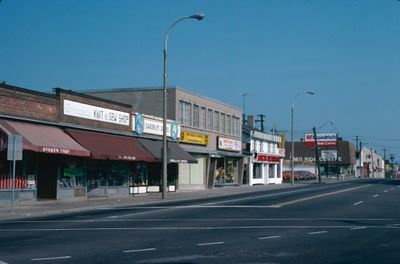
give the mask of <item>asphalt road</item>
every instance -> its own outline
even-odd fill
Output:
[[[300,188],[292,188],[227,196],[223,197],[155,204],[148,206],[142,206],[108,209],[42,218],[0,222],[0,263],[261,263],[400,263],[400,181],[392,180],[362,180],[330,184],[313,184]]]

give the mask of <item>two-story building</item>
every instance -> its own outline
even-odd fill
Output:
[[[242,183],[243,167],[243,159],[241,143],[241,111],[237,108],[207,97],[176,87],[168,87],[167,106],[167,118],[173,120],[177,120],[181,127],[179,145],[196,159],[198,163],[180,163],[177,187],[181,189],[196,189],[213,188],[214,186],[237,185]],[[140,109],[141,113],[159,117],[163,116],[163,88],[126,88],[124,89],[114,89],[83,91],[88,94],[131,105],[133,109]]]

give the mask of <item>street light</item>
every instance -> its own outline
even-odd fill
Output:
[[[294,107],[295,99],[304,94],[313,95],[316,93],[313,91],[306,91],[308,92],[303,92],[298,94],[293,97],[291,105],[291,183],[293,186],[294,182],[294,172],[293,174],[294,166],[294,140],[293,136],[294,130]]]
[[[166,133],[167,119],[167,55],[168,37],[170,32],[175,25],[184,20],[189,19],[196,19],[200,21],[204,18],[204,14],[196,14],[190,16],[184,17],[177,20],[170,26],[166,32],[164,39],[164,48],[163,52],[164,58],[164,63],[163,86],[163,139],[162,162],[163,171],[162,175],[163,177],[162,180],[163,184],[162,189],[162,199],[166,199],[167,179],[167,137]]]

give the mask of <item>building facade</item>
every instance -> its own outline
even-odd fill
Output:
[[[248,184],[251,186],[259,184],[281,184],[282,182],[283,163],[284,153],[284,149],[280,147],[282,140],[280,136],[269,134],[259,131],[252,126],[252,125],[243,126],[243,145],[245,148],[243,152],[247,157],[245,164],[244,183]]]
[[[325,176],[334,175],[334,176],[341,175],[354,175],[354,165],[356,164],[355,151],[354,145],[351,142],[339,139],[334,146],[318,146],[318,155],[321,175]],[[294,142],[294,171],[308,171],[315,174],[318,174],[316,163],[315,147],[308,146],[303,140],[299,142]],[[285,146],[286,152],[284,163],[284,171],[291,171],[291,142],[286,142]]]
[[[354,169],[356,177],[360,177],[362,178],[366,177],[373,178],[385,178],[385,162],[382,156],[380,156],[373,148],[362,147],[360,152],[358,154],[357,160],[355,166],[354,164]]]
[[[132,106],[130,105],[58,88],[51,95],[1,83],[0,88],[0,200],[9,200],[12,187],[15,189],[16,199],[56,199],[107,196],[124,196],[139,192],[139,188],[148,191],[160,191],[161,179],[161,165],[158,135],[152,136],[152,129],[158,133],[160,120],[152,117],[138,117],[138,111],[132,112]],[[173,138],[179,135],[180,127],[174,120],[168,120],[171,129],[169,146],[170,150],[168,185],[169,191],[175,191],[178,178],[178,164],[182,162],[186,164],[197,161],[179,146]],[[9,153],[10,139],[21,136],[22,160],[16,160],[15,180],[13,185],[11,176],[13,171]],[[144,124],[151,124],[144,129]]]
[[[243,169],[243,159],[241,143],[241,113],[239,109],[209,98],[175,87],[168,87],[167,113],[168,119],[177,120],[181,127],[179,145],[196,159],[198,163],[179,163],[178,189],[201,189],[227,185],[237,185],[242,183]],[[163,116],[163,90],[159,88],[129,88],[127,89],[118,89],[91,91],[83,91],[88,94],[129,104],[136,109],[141,109],[142,113],[155,116]]]

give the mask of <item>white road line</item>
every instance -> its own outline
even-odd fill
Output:
[[[5,262],[0,260],[0,264],[9,264]]]
[[[123,251],[123,253],[134,253],[141,252],[154,251],[157,249],[155,248],[147,248],[143,249],[139,249],[127,250]]]
[[[317,231],[315,232],[311,232],[307,234],[312,235],[319,234],[328,233],[328,231]]]
[[[272,239],[281,238],[281,236],[269,236],[265,237],[260,237],[257,239],[262,240]]]
[[[205,246],[216,245],[223,244],[226,242],[218,241],[220,242],[215,242],[201,243],[197,244],[197,246]]]
[[[355,206],[360,204],[364,202],[362,201],[360,201],[353,204]]]
[[[379,196],[380,195],[377,194],[373,195],[373,198],[375,198]]]
[[[312,196],[302,198],[290,201],[277,204],[269,206],[272,208],[278,208],[284,206],[302,202],[306,201],[323,197],[337,194],[362,188],[369,186],[370,185],[363,185],[361,186],[355,187],[341,190],[327,193],[324,193]]]
[[[365,226],[361,226],[359,227],[355,227],[349,229],[351,230],[356,230],[367,229],[367,227]]]
[[[40,258],[36,258],[30,260],[32,261],[45,261],[56,260],[65,259],[69,259],[72,257],[70,256],[62,256],[58,257],[54,257]]]
[[[394,188],[391,188],[391,190],[394,190]]]
[[[385,190],[384,193],[388,192],[388,190]]]

